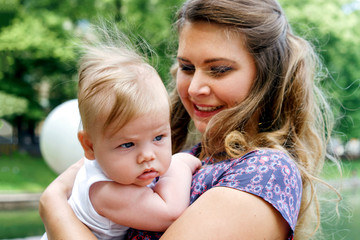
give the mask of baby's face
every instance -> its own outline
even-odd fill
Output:
[[[101,136],[96,137],[93,145],[94,149],[95,157],[106,175],[111,179],[121,184],[133,184],[141,186],[145,186],[151,183],[154,178],[164,174],[167,170],[171,161],[171,133],[169,119],[169,110],[164,108],[164,111],[160,111],[141,116],[131,120],[127,124],[114,134],[108,130]]]

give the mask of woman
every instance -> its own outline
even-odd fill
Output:
[[[176,23],[179,35],[177,62],[173,68],[177,86],[172,95],[172,114],[173,148],[174,153],[182,150],[186,144],[191,124],[202,134],[201,143],[192,148],[192,153],[203,160],[203,168],[193,175],[191,192],[191,206],[163,234],[162,239],[291,239],[308,239],[319,227],[319,211],[314,186],[323,164],[326,151],[326,136],[330,136],[331,124],[328,107],[316,85],[317,58],[309,43],[293,34],[281,8],[275,0],[187,0],[178,13]],[[91,239],[91,234],[74,216],[66,201],[73,182],[73,177],[78,168],[79,162],[62,175],[46,190],[41,199],[40,211],[50,237],[68,239]],[[129,233],[129,239],[158,239],[161,235],[134,230]]]

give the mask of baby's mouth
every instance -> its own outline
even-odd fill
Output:
[[[155,178],[159,175],[157,171],[154,170],[156,169],[146,169],[138,178],[142,180],[154,179]]]

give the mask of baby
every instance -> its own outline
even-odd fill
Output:
[[[201,164],[198,158],[186,153],[179,153],[172,156],[171,147],[170,110],[168,93],[157,72],[134,50],[124,43],[119,46],[103,44],[84,46],[85,52],[82,58],[79,71],[78,102],[83,128],[78,134],[78,138],[84,150],[86,159],[84,165],[78,172],[69,202],[77,217],[92,230],[98,239],[122,239],[129,227],[139,229],[154,231],[164,231],[188,207],[190,198],[190,190],[192,175]],[[46,232],[42,238],[47,239]]]

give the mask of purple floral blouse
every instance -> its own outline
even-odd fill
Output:
[[[254,150],[246,154],[242,158],[225,160],[214,164],[214,159],[208,158],[203,161],[203,167],[194,174],[192,181],[190,205],[206,191],[214,187],[227,187],[250,193],[260,197],[269,203],[280,212],[283,217],[288,223],[291,229],[288,239],[292,239],[296,224],[300,208],[302,192],[302,183],[299,171],[292,159],[282,151],[271,149]],[[127,239],[138,240],[154,240],[161,238],[161,233],[141,231],[133,229],[129,229]],[[198,144],[189,152],[196,156],[200,151],[201,146]]]

